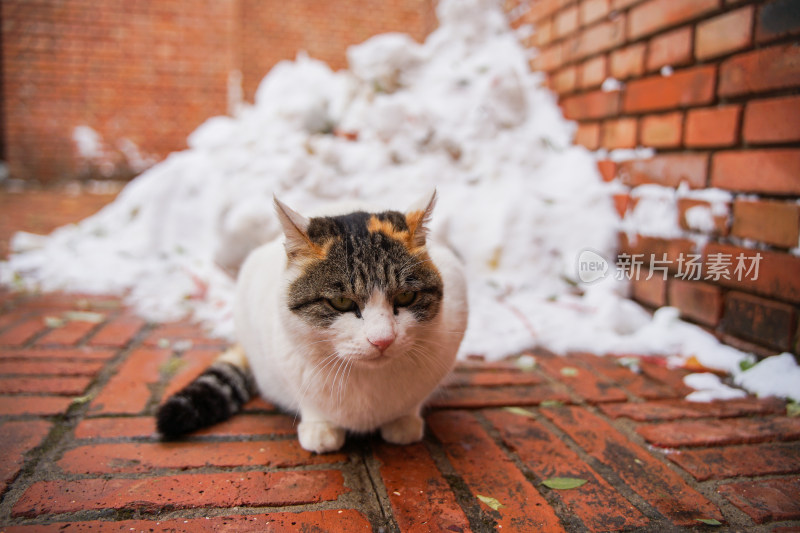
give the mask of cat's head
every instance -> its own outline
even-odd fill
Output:
[[[396,211],[369,213],[361,211],[339,216],[307,218],[294,211],[276,199],[276,208],[284,230],[289,277],[286,304],[298,325],[311,338],[323,340],[338,357],[367,365],[381,364],[415,348],[426,328],[439,312],[443,294],[443,284],[440,274],[430,259],[426,248],[427,226],[436,198],[435,192],[419,208],[403,213]]]

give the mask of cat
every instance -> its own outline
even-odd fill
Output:
[[[452,367],[466,327],[468,313],[465,275],[461,263],[449,248],[428,238],[428,224],[437,198],[435,192],[409,211],[351,212],[347,214],[305,218],[275,198],[276,211],[285,237],[264,245],[250,253],[239,272],[234,309],[236,344],[193,382],[170,398],[158,409],[157,430],[168,439],[231,417],[256,392],[286,412],[300,415],[297,431],[300,445],[311,452],[322,453],[340,450],[348,432],[360,434],[378,430],[385,441],[396,444],[409,444],[423,439],[422,406]]]

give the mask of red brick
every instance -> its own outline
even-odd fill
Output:
[[[800,303],[800,278],[796,275],[800,270],[800,258],[789,254],[760,250],[755,250],[710,242],[705,249],[705,255],[716,254],[723,254],[728,255],[732,258],[734,268],[741,254],[749,266],[750,258],[755,258],[756,253],[760,254],[762,259],[758,262],[758,278],[754,279],[754,272],[749,275],[743,275],[740,281],[733,275],[728,279],[722,278],[717,282],[721,285],[791,302]]]
[[[593,91],[588,93],[564,98],[561,103],[566,118],[574,120],[596,119],[616,115],[620,109],[620,100],[618,91],[605,92],[603,91]]]
[[[0,377],[0,394],[17,394],[21,393],[30,394],[40,393],[56,395],[68,395],[77,396],[83,394],[91,381],[90,377],[20,377]]]
[[[746,239],[752,239],[779,247],[786,248],[797,247],[800,236],[800,205],[793,203],[765,201],[735,200],[733,207],[733,223],[731,233],[735,236]]]
[[[472,494],[495,498],[504,506],[494,511],[476,498],[475,502],[486,517],[495,521],[497,529],[525,531],[563,531],[563,527],[552,509],[514,464],[483,429],[477,419],[471,413],[460,411],[442,411],[428,416],[429,427],[442,444],[450,462],[469,487]]]
[[[731,292],[726,296],[722,328],[727,333],[763,345],[784,351],[791,350],[796,324],[796,314],[793,308],[788,305],[744,293]]]
[[[551,75],[552,84],[555,91],[560,94],[571,92],[576,89],[577,79],[577,68],[574,66],[568,66]]]
[[[393,446],[382,444],[375,450],[375,456],[381,462],[380,472],[387,490],[394,516],[402,532],[453,531],[466,531],[470,529],[468,520],[455,498],[447,482],[437,468],[430,455],[423,444],[414,444],[407,446]]]
[[[653,445],[665,448],[674,448],[684,446],[722,446],[740,444],[795,440],[800,438],[800,418],[776,417],[759,419],[753,418],[738,418],[723,420],[716,419],[669,422],[641,425],[636,430],[643,438]]]
[[[721,107],[690,110],[687,114],[685,142],[688,147],[704,147],[731,146],[739,142],[738,132],[739,118],[741,114],[741,107],[737,105],[730,105]]]
[[[542,412],[591,456],[616,473],[622,481],[670,520],[678,526],[695,526],[697,518],[706,518],[722,520],[722,516],[714,504],[684,482],[681,477],[618,432],[604,420],[584,409],[569,407],[542,410]]]
[[[610,74],[613,78],[623,80],[634,77],[638,77],[642,75],[644,67],[645,47],[644,43],[637,43],[611,52],[609,66]]]
[[[674,67],[682,66],[691,62],[693,58],[692,53],[692,39],[693,35],[691,27],[682,27],[677,29],[652,38],[649,42],[648,52],[646,66],[647,71],[649,72],[658,70],[665,66]]]
[[[90,332],[97,327],[97,324],[89,321],[66,321],[62,326],[56,327],[51,329],[36,341],[36,346],[51,345],[65,345],[70,346],[76,344]]]
[[[581,31],[573,41],[565,47],[565,55],[568,60],[579,60],[594,54],[607,51],[624,44],[625,40],[625,16],[621,15],[612,19],[589,27]]]
[[[293,417],[285,415],[238,414],[231,419],[193,433],[192,436],[249,436],[260,435],[283,436],[295,434],[296,421]],[[91,439],[104,438],[108,439],[138,437],[144,438],[156,436],[155,420],[151,417],[125,417],[91,418],[81,421],[75,429],[75,438],[80,439]]]
[[[646,375],[635,373],[631,369],[620,364],[620,359],[616,357],[603,357],[590,354],[579,354],[575,355],[593,372],[596,372],[612,381],[618,386],[641,398],[648,399],[656,399],[673,398],[680,395],[676,391],[664,384],[651,379]]]
[[[561,5],[560,0],[540,0],[540,1],[530,4],[529,11],[531,20],[535,22],[545,17],[552,15],[558,10]]]
[[[608,182],[612,181],[616,177],[617,167],[616,162],[609,160],[597,160],[597,166],[603,181]]]
[[[611,196],[614,202],[615,209],[620,219],[624,218],[628,212],[629,208],[632,208],[631,203],[631,198],[629,193],[616,193]]]
[[[756,41],[760,43],[765,42],[788,35],[792,35],[800,33],[800,19],[794,0],[776,0],[763,3],[759,8],[758,17],[756,27]]]
[[[0,360],[7,359],[53,359],[63,360],[66,359],[76,359],[100,361],[104,361],[110,359],[115,355],[115,351],[82,347],[78,348],[70,347],[37,347],[35,348],[8,348],[0,349]]]
[[[57,464],[64,472],[88,474],[127,473],[140,473],[162,468],[175,469],[185,469],[207,467],[267,466],[274,467],[291,467],[332,463],[344,461],[346,457],[340,454],[317,455],[302,449],[296,439],[272,441],[226,442],[176,442],[92,444],[67,450]]]
[[[800,96],[790,96],[777,98],[749,101],[745,108],[743,135],[744,140],[749,143],[771,143],[800,141]]]
[[[630,39],[635,39],[674,25],[691,20],[707,13],[714,11],[720,7],[720,0],[651,0],[631,9],[629,14],[628,35]]]
[[[142,512],[156,512],[162,509],[187,509],[203,507],[272,506],[295,505],[333,500],[348,490],[343,487],[342,473],[336,471],[288,471],[284,472],[231,472],[208,474],[185,474],[139,479],[91,479],[44,481],[35,483],[22,495],[13,508],[13,516],[31,516],[104,509],[135,510]]]
[[[642,3],[642,0],[612,0],[612,10],[622,10],[638,3]]]
[[[539,48],[543,47],[551,43],[554,39],[553,32],[553,24],[552,19],[548,19],[535,24],[534,26],[533,45]]]
[[[639,422],[647,421],[701,418],[713,417],[718,418],[727,418],[751,415],[760,415],[781,414],[785,412],[785,401],[775,398],[765,398],[761,399],[747,398],[704,403],[682,400],[664,400],[636,403],[605,404],[600,407],[604,414],[612,418],[626,417]]]
[[[718,93],[722,96],[731,96],[777,89],[797,87],[800,83],[800,68],[796,68],[800,60],[800,47],[792,43],[739,54],[726,60],[720,65],[720,75]]]
[[[696,31],[695,48],[695,55],[700,61],[726,54],[746,48],[752,44],[753,6],[749,6],[729,12],[698,24]]]
[[[683,113],[679,112],[645,116],[641,119],[639,128],[640,132],[640,143],[645,146],[661,148],[672,148],[680,146],[682,135]]]
[[[46,329],[46,327],[41,317],[33,317],[18,323],[12,326],[0,333],[0,345],[17,346],[23,345],[29,341],[35,336]]]
[[[705,188],[706,182],[708,161],[709,155],[700,153],[659,154],[649,159],[636,159],[620,162],[620,175],[623,183],[633,186],[649,183],[654,183],[671,187],[678,187],[682,182],[686,182],[691,188]]]
[[[554,34],[558,39],[574,32],[578,26],[578,10],[577,6],[572,6],[557,13],[554,19]]]
[[[56,415],[66,412],[72,403],[72,399],[58,396],[0,396],[0,416],[36,415],[47,416]]]
[[[461,370],[457,369],[449,374],[445,381],[446,387],[485,386],[524,385],[530,385],[539,384],[544,381],[542,377],[535,372],[504,370],[470,371]]]
[[[177,361],[175,365],[176,369],[174,375],[170,376],[168,384],[163,393],[162,398],[166,399],[186,386],[202,374],[221,354],[220,350],[214,349],[190,349],[181,356]]]
[[[709,104],[714,98],[714,91],[716,71],[716,65],[706,65],[678,71],[668,77],[658,75],[637,80],[630,81],[627,85],[624,97],[623,108],[625,112],[635,112],[668,109],[679,107]]]
[[[0,492],[5,492],[5,488],[15,477],[24,463],[25,454],[40,444],[51,429],[51,423],[40,420],[32,420],[30,421],[7,421],[0,423],[0,447],[3,451],[3,460],[0,464]]]
[[[582,0],[579,7],[579,21],[582,26],[593,23],[606,17],[610,12],[610,4],[609,0]]]
[[[538,364],[555,379],[570,387],[574,394],[591,403],[627,401],[626,393],[614,383],[596,372],[591,371],[576,358],[569,356],[540,356],[537,359]]]
[[[800,473],[800,443],[791,443],[787,445],[772,444],[758,445],[736,446],[695,450],[682,450],[667,455],[668,458],[690,473],[697,481],[705,481],[711,479],[720,479],[743,476],[758,476]]]
[[[551,72],[559,68],[564,64],[563,51],[563,45],[560,43],[555,43],[539,50],[538,54],[531,60],[531,65],[532,69],[547,72]]]
[[[697,281],[688,281],[674,278],[669,285],[669,305],[678,308],[681,312],[681,316],[711,327],[718,325],[722,312],[722,292],[718,286]]]
[[[92,346],[108,346],[118,348],[126,346],[146,324],[145,321],[135,316],[124,314],[107,322],[89,339],[88,344]]]
[[[208,533],[228,532],[247,533],[278,533],[286,531],[335,531],[372,532],[372,527],[365,517],[357,511],[350,509],[338,510],[332,509],[319,511],[287,512],[194,518],[110,521],[60,522],[45,524],[14,526],[3,529],[8,533],[59,533],[65,530],[80,533],[116,533],[122,531],[186,531]]]
[[[650,258],[655,258],[660,261],[666,253],[668,263],[668,271],[672,273],[676,273],[678,269],[681,255],[685,257],[694,252],[694,244],[691,240],[685,239],[665,239],[638,235],[635,241],[630,241],[625,233],[621,233],[619,236],[620,253],[635,254],[641,254],[641,260],[643,260],[645,265],[650,265]],[[664,275],[659,271],[654,271],[654,275]],[[647,272],[646,267],[643,267],[642,272]]]
[[[627,148],[633,148],[636,146],[637,132],[637,120],[634,118],[622,118],[620,119],[604,121],[601,127],[601,143],[603,147],[608,149]]]
[[[680,396],[689,395],[694,389],[685,385],[683,378],[692,372],[684,368],[670,368],[665,358],[661,356],[655,356],[647,357],[643,356],[639,358],[638,367],[644,375],[657,382],[663,383],[675,391]]]
[[[576,131],[574,143],[583,146],[590,150],[595,150],[599,148],[600,144],[600,124],[596,122],[580,122]]]
[[[800,179],[796,178],[800,175],[800,149],[763,149],[759,150],[726,151],[714,154],[712,161],[711,186],[736,191],[780,195],[800,195]]]
[[[681,228],[686,231],[701,231],[705,233],[722,236],[727,236],[729,232],[728,226],[729,222],[729,218],[728,214],[729,208],[727,202],[725,214],[714,214],[711,203],[706,201],[689,198],[679,198],[677,203],[679,215],[679,224]],[[700,207],[710,210],[713,221],[713,227],[710,231],[690,226],[687,216],[687,211],[696,207]]]
[[[607,59],[605,55],[599,55],[582,63],[579,67],[579,71],[580,87],[586,89],[599,87],[606,78],[607,63]]]
[[[90,405],[90,412],[97,414],[117,413],[122,414],[137,414],[143,411],[150,400],[151,394],[150,385],[156,384],[160,379],[160,368],[170,357],[171,351],[145,348],[140,348],[131,352],[123,364]]]
[[[531,418],[501,411],[490,411],[485,415],[499,433],[505,444],[517,454],[525,466],[540,480],[544,480],[555,477],[570,477],[584,479],[588,482],[578,490],[553,491],[553,496],[569,509],[571,514],[576,515],[590,531],[608,531],[625,530],[645,527],[649,521],[599,475],[598,475],[557,437],[545,429],[541,423]]]
[[[83,376],[93,376],[97,374],[103,366],[103,362],[97,361],[43,360],[21,360],[4,359],[0,361],[0,374],[40,375]]]
[[[667,282],[662,273],[655,272],[649,280],[644,275],[637,279],[631,280],[631,291],[633,298],[637,301],[652,307],[660,307],[666,304],[666,294]]]
[[[755,522],[760,524],[769,521],[796,520],[800,517],[800,478],[795,478],[785,479],[775,479],[734,483],[721,486],[718,490],[736,506],[750,516]]]
[[[460,408],[471,409],[496,406],[523,405],[536,405],[544,401],[559,401],[566,402],[570,401],[569,395],[547,383],[538,385],[526,386],[470,387],[463,387],[447,388],[440,391],[430,400],[429,405],[436,408]]]

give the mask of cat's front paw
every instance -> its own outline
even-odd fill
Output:
[[[323,421],[313,421],[305,422],[301,421],[298,426],[298,436],[300,444],[306,450],[317,453],[323,453],[337,451],[342,447],[345,441],[345,430],[327,422]]]
[[[423,438],[424,428],[424,420],[418,415],[414,414],[401,417],[383,425],[380,429],[381,435],[385,441],[394,444],[402,445],[417,442]]]

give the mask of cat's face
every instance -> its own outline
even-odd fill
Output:
[[[361,211],[342,216],[305,219],[278,202],[278,208],[286,235],[286,249],[293,278],[288,287],[286,304],[312,338],[327,343],[339,358],[366,365],[380,364],[415,349],[428,324],[437,316],[441,305],[443,287],[440,275],[428,256],[425,246],[425,223],[433,206],[432,198],[427,208],[405,214],[393,211],[372,214]]]

